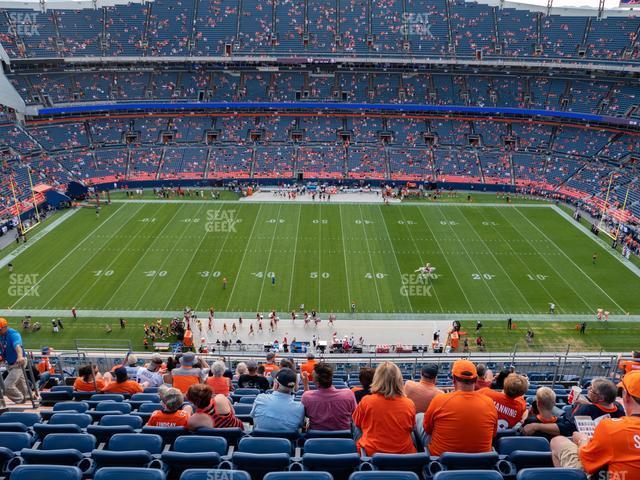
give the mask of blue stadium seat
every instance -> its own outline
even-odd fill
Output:
[[[465,471],[443,471],[436,473],[432,480],[503,480],[503,476],[497,471],[475,470],[467,470]]]
[[[583,471],[575,469],[551,468],[535,468],[533,469],[525,469],[517,473],[517,480],[587,480],[587,476]]]
[[[40,396],[41,400],[40,404],[43,406],[52,406],[59,402],[70,401],[74,398],[71,393],[65,390],[59,391],[54,391],[53,389],[50,391],[46,391],[40,392]]]
[[[107,415],[102,417],[99,424],[101,426],[129,426],[134,429],[138,429],[142,428],[142,420],[140,416],[134,415]]]
[[[78,467],[84,473],[89,472],[93,465],[88,455],[96,448],[96,438],[88,434],[76,434],[72,435],[64,434],[50,434],[43,441],[39,449],[23,449],[21,452],[21,458],[26,465],[33,465],[37,464],[42,465],[50,464],[55,465],[72,465]]]
[[[242,396],[238,401],[237,403],[242,404],[248,404],[252,405],[255,402],[256,396]]]
[[[4,470],[8,462],[15,458],[17,453],[24,449],[31,448],[33,441],[32,437],[28,433],[22,432],[0,432],[0,470]]]
[[[362,471],[358,472],[354,472],[349,478],[349,480],[419,480],[419,476],[415,472],[407,471]]]
[[[287,439],[294,442],[299,439],[301,435],[299,431],[279,431],[260,429],[255,429],[251,431],[251,437],[282,438]]]
[[[245,437],[245,434],[242,429],[235,427],[237,428],[200,428],[193,432],[196,435],[209,436],[213,436],[215,437],[219,436],[225,438],[230,446],[237,446],[241,439]]]
[[[106,412],[104,411],[113,412],[119,412],[122,414],[127,414],[131,413],[132,407],[128,402],[117,402],[111,400],[107,401],[102,401],[97,404],[94,411],[101,412]]]
[[[63,433],[68,434],[83,433],[83,428],[78,425],[74,424],[48,424],[38,423],[33,426],[33,429],[39,439],[43,440],[47,435],[55,433]],[[78,415],[84,415],[83,413]]]
[[[56,413],[49,419],[49,425],[60,425],[67,424],[76,425],[82,428],[85,428],[92,423],[92,419],[90,415],[81,413]]]
[[[108,467],[148,467],[155,460],[162,450],[162,440],[158,435],[119,433],[112,436],[109,441],[107,450],[94,450],[91,455],[96,464],[97,468]]]
[[[118,394],[105,394],[100,393],[96,394],[92,394],[90,398],[87,402],[91,408],[95,408],[99,403],[105,401],[124,402],[124,395]]]
[[[183,427],[170,427],[148,426],[144,426],[141,431],[146,434],[152,434],[157,435],[161,437],[164,445],[170,445],[180,436],[189,434],[188,430]]]
[[[71,412],[84,413],[89,409],[89,405],[87,402],[77,401],[70,401],[66,402],[60,402],[54,405],[52,412]]]
[[[227,454],[227,443],[225,439],[220,437],[183,436],[176,439],[171,451],[164,451],[161,458],[170,471],[173,476],[189,468],[214,468],[218,466],[221,460],[221,456]]]
[[[506,437],[499,440],[497,444],[497,450],[500,455],[509,455],[514,451],[518,450],[538,452],[550,452],[550,448],[549,441],[543,437],[530,437],[520,436],[518,437]]]
[[[305,470],[316,471],[327,471],[332,475],[335,480],[346,480],[351,473],[358,470],[361,464],[361,459],[357,451],[356,443],[351,439],[336,439],[325,438],[321,439],[308,439],[304,445],[304,453],[302,457],[302,465]]]
[[[438,457],[438,463],[444,466],[446,470],[493,469],[498,463],[500,459],[498,454],[494,452],[473,454],[463,453],[455,453],[447,452]]]
[[[244,471],[232,470],[188,469],[182,473],[179,480],[251,480],[250,475]]]
[[[4,423],[20,423],[28,427],[33,427],[34,424],[41,422],[41,418],[40,414],[36,413],[26,412],[5,412],[0,415],[0,425]]]
[[[308,430],[304,435],[304,439],[321,438],[341,438],[352,439],[354,434],[349,430],[324,431],[318,430]]]
[[[289,440],[282,438],[252,438],[248,437],[241,440],[238,445],[238,450],[233,453],[231,462],[232,462],[234,469],[246,470],[251,476],[253,480],[261,480],[268,472],[286,470],[290,462],[290,456],[292,452],[292,446]]]
[[[112,436],[119,434],[135,433],[135,429],[129,425],[115,425],[111,426],[99,425],[91,425],[87,427],[86,432],[90,434],[94,435],[99,443],[108,443]]]
[[[139,408],[142,404],[147,402],[158,403],[160,402],[160,397],[155,393],[137,393],[133,395],[127,402],[135,409]]]
[[[252,388],[239,388],[231,392],[231,397],[234,402],[237,402],[241,397],[246,396],[256,396],[262,392],[258,389]]]
[[[71,466],[49,465],[21,465],[11,472],[10,480],[81,480],[82,476],[82,472],[77,467]]]
[[[377,470],[394,471],[408,471],[416,473],[422,478],[425,469],[431,460],[430,456],[424,452],[412,454],[394,454],[376,453],[371,458],[371,463]]]
[[[165,480],[166,476],[162,470],[145,468],[119,467],[108,467],[99,469],[96,473],[93,480]]]
[[[161,403],[157,402],[148,402],[140,405],[138,409],[138,413],[152,413],[157,410],[161,410],[163,408],[162,407]]]
[[[272,472],[267,474],[264,478],[264,480],[334,480],[334,477],[330,473],[321,471],[290,471],[288,472]]]

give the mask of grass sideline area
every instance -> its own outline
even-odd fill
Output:
[[[580,335],[573,322],[514,322],[515,330],[506,331],[506,321],[483,321],[482,336],[486,340],[488,352],[508,352],[513,350],[516,344],[518,352],[563,352],[569,347],[572,352],[592,351],[627,352],[638,348],[637,340],[640,336],[640,322],[619,322],[599,323],[595,321],[587,321],[586,335]],[[75,339],[89,339],[102,340],[105,347],[111,342],[119,342],[130,341],[133,349],[137,351],[143,351],[143,324],[150,324],[156,320],[142,318],[128,319],[126,329],[120,329],[118,318],[63,318],[64,329],[57,334],[53,334],[49,317],[34,317],[33,320],[42,323],[42,329],[38,332],[23,332],[21,326],[22,317],[7,317],[11,325],[22,333],[25,347],[38,352],[42,346],[49,346],[59,350],[71,350],[76,348]],[[247,339],[247,335],[249,320],[238,330],[241,340],[256,343],[268,342],[277,339],[282,342],[283,331]],[[475,321],[462,321],[462,330],[468,334],[471,353],[478,351],[475,345]],[[328,339],[333,331],[325,325],[317,330],[310,328],[308,341],[315,332],[322,338]],[[216,321],[217,334],[213,337],[222,340],[226,338],[235,341],[236,337],[224,336],[221,331],[221,321]],[[525,334],[529,327],[535,332],[535,342],[529,346],[525,340]],[[108,323],[113,329],[111,333],[105,334],[105,327]],[[340,330],[340,319],[336,326]]]

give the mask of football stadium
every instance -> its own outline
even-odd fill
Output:
[[[634,0],[197,0],[0,0],[0,480],[640,480],[640,13]]]

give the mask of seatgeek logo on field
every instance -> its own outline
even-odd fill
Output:
[[[420,13],[406,12],[402,14],[402,21],[403,23],[400,29],[401,34],[409,36],[418,36],[427,37],[431,39],[435,38],[430,30],[429,16],[433,13]]]
[[[10,11],[9,16],[11,23],[15,26],[16,32],[19,36],[31,37],[32,36],[40,36],[37,23],[37,13],[11,12]]]
[[[400,290],[400,295],[407,297],[425,296],[432,297],[433,286],[430,282],[430,279],[424,277],[416,274],[402,274],[401,278],[402,282]]]
[[[39,274],[21,274],[11,273],[9,279],[8,295],[13,297],[34,296],[39,296]]]
[[[207,221],[205,225],[205,229],[207,233],[237,233],[236,227],[237,223],[240,223],[241,219],[237,218],[237,214],[236,210],[229,209],[231,210],[207,210]]]

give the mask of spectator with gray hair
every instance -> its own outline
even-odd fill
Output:
[[[212,364],[210,371],[210,374],[205,383],[211,387],[214,395],[221,394],[221,395],[228,396],[233,387],[231,380],[227,377],[224,376],[226,369],[225,363],[221,361],[217,361]]]

